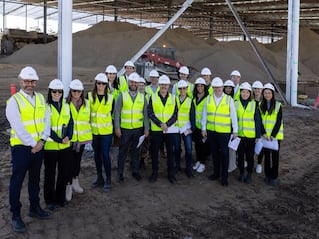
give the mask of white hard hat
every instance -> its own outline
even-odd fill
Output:
[[[234,81],[228,80],[224,82],[224,86],[229,86],[234,88],[235,86],[233,82]]]
[[[219,77],[215,77],[214,79],[213,77],[212,84],[211,82],[212,87],[222,87],[223,86],[223,82],[221,78]]]
[[[128,79],[129,81],[138,82],[140,77],[138,73],[134,72],[132,73],[128,76]]]
[[[252,88],[258,88],[262,89],[263,88],[263,84],[259,81],[255,81],[252,85]]]
[[[200,77],[196,79],[195,84],[195,85],[198,84],[206,85],[206,81],[202,78]]]
[[[247,82],[243,82],[240,86],[239,89],[241,90],[245,90],[243,89],[251,91],[252,89],[251,85]]]
[[[29,66],[25,67],[21,70],[19,76],[17,76],[23,80],[39,80],[39,78],[34,68],[33,68]]]
[[[275,90],[274,86],[270,83],[268,83],[264,85],[263,88],[264,89],[269,89],[273,91],[275,91]]]
[[[210,77],[211,73],[211,70],[208,68],[206,67],[201,70],[201,75],[209,75]]]
[[[142,77],[140,77],[138,81],[138,83],[142,83],[146,84],[146,82],[144,78]]]
[[[188,67],[184,66],[183,66],[179,69],[179,73],[180,73],[184,74],[189,75],[189,71]]]
[[[108,81],[107,77],[105,73],[99,73],[95,76],[95,80],[98,81],[106,83],[108,83]]]
[[[230,76],[237,76],[241,77],[241,75],[239,71],[235,70],[231,72]]]
[[[64,86],[63,88],[63,84],[62,81],[58,79],[56,79],[52,80],[49,84],[49,88],[48,86],[49,89],[58,90],[63,90]]]
[[[133,67],[134,69],[135,66],[133,62],[129,60],[130,61],[127,61],[125,62],[124,67]]]
[[[168,76],[167,75],[163,75],[159,77],[159,79],[158,83],[161,84],[170,84],[170,80]]]
[[[70,87],[70,89],[74,90],[78,90],[82,91],[84,88],[82,83],[79,79],[75,79],[73,80],[72,80],[69,87]]]
[[[116,75],[117,71],[117,70],[115,66],[113,65],[108,65],[106,68],[105,72],[108,73],[115,73]]]
[[[179,87],[177,88],[181,88],[188,87],[188,83],[184,80],[181,80],[179,81],[177,86]]]
[[[149,77],[159,77],[159,75],[158,71],[154,69],[154,70],[151,71],[149,75]]]

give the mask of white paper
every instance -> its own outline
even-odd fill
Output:
[[[278,141],[277,139],[273,139],[272,141],[264,139],[262,139],[262,143],[264,148],[272,149],[273,150],[278,151],[279,148]]]
[[[137,147],[135,148],[139,148],[142,143],[143,143],[145,139],[145,135],[143,135],[139,137],[139,141]]]
[[[176,126],[170,126],[166,132],[163,133],[179,133],[179,128]]]
[[[237,151],[240,141],[241,140],[240,137],[235,137],[237,138],[233,139],[233,135],[231,135],[228,145],[229,148],[234,150]]]
[[[207,137],[203,137],[202,140],[203,144],[204,143],[207,141]]]
[[[261,139],[260,139],[256,142],[255,147],[255,149],[254,150],[256,155],[259,155],[263,147],[263,144]]]

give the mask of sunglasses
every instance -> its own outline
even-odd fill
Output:
[[[55,93],[59,93],[62,94],[64,92],[61,90],[52,90],[51,92],[55,94]]]
[[[98,82],[95,84],[100,85],[106,85],[106,83],[104,82]]]
[[[70,92],[77,93],[81,93],[83,91],[79,90],[73,90]]]
[[[178,89],[183,90],[187,89],[187,87],[183,87]]]

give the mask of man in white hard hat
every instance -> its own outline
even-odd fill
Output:
[[[212,94],[213,93],[213,89],[211,85],[212,78],[212,74],[210,69],[208,67],[204,67],[201,71],[201,75],[202,77],[205,81],[207,86],[208,86],[208,90],[209,94]]]
[[[188,82],[187,95],[192,98],[193,95],[194,85],[193,83],[189,82],[189,76],[190,72],[188,67],[186,66],[182,66],[179,70],[179,80],[186,80],[184,81]],[[180,92],[177,85],[178,83],[177,81],[173,86],[172,90],[172,94],[176,96],[179,96],[180,94]]]
[[[151,71],[149,75],[149,79],[151,82],[151,84],[145,87],[145,91],[148,95],[149,98],[151,96],[159,90],[158,79],[159,81],[159,75],[158,71],[154,69],[154,70]]]
[[[142,136],[148,137],[149,133],[149,121],[147,111],[147,102],[144,94],[138,92],[137,87],[138,81],[140,80],[140,76],[135,72],[130,74],[128,78],[129,90],[121,93],[118,98],[115,105],[114,116],[114,125],[116,136],[120,138],[120,142],[118,158],[118,181],[123,183],[124,179],[124,175],[123,177],[125,161],[128,151],[130,144],[131,146],[131,157],[132,175],[138,182],[142,178],[139,172],[139,150],[138,146],[139,138]]]
[[[234,90],[234,100],[239,100],[240,96],[240,92],[239,88],[241,77],[241,75],[239,71],[237,70],[235,70],[231,72],[230,77],[234,84],[235,85]]]
[[[124,91],[128,90],[128,78],[131,73],[135,72],[135,66],[133,62],[129,60],[127,61],[126,61],[124,65],[125,72],[121,77],[120,75],[119,82],[119,88],[120,92],[124,92]]]
[[[167,165],[168,179],[171,184],[176,182],[173,157],[173,151],[174,139],[179,132],[178,128],[175,124],[177,119],[177,110],[178,112],[176,101],[174,96],[168,92],[170,84],[170,80],[168,76],[162,75],[159,79],[160,90],[155,94],[150,97],[148,108],[148,114],[151,121],[151,147],[152,169],[152,174],[149,179],[150,182],[154,182],[157,180],[158,172],[158,155],[161,143],[163,140],[166,144],[167,154]]]
[[[213,160],[214,172],[209,178],[211,180],[218,180],[221,176],[221,182],[222,186],[228,186],[228,172],[229,156],[228,143],[232,134],[233,138],[237,137],[238,128],[237,121],[237,115],[236,110],[234,104],[234,100],[230,96],[223,93],[223,82],[221,78],[215,77],[212,82],[212,86],[214,90],[214,94],[208,96],[203,110],[202,119],[202,136],[207,137],[212,153]]]
[[[21,217],[21,210],[20,193],[25,176],[28,171],[29,178],[28,189],[30,205],[29,212],[29,216],[41,219],[45,219],[50,218],[51,214],[40,207],[40,201],[39,197],[40,189],[39,182],[42,163],[44,152],[43,148],[46,141],[50,134],[50,115],[48,112],[44,96],[42,94],[35,92],[36,84],[39,78],[34,68],[28,66],[22,69],[18,77],[20,81],[20,91],[13,95],[7,102],[6,115],[11,127],[11,134],[10,141],[12,156],[11,160],[12,164],[12,173],[9,188],[9,194],[10,210],[12,214],[12,227],[15,232],[24,232],[26,227]]]

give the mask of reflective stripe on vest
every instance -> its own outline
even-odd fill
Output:
[[[66,103],[64,99],[63,98],[62,103],[61,112],[59,113],[55,107],[52,104],[48,106],[51,113],[50,122],[51,120],[51,130],[53,130],[61,139],[62,137],[62,128],[67,126],[71,117],[69,105]],[[64,144],[53,141],[53,139],[49,137],[46,142],[44,146],[45,151],[46,150],[57,150],[64,149],[70,147],[70,141],[66,144]]]
[[[195,106],[195,112],[196,128],[201,129],[202,127],[201,123],[202,119],[202,115],[204,106],[207,99],[208,98],[206,98],[202,100],[201,101],[197,106],[196,104],[196,100],[194,97],[193,101]]]
[[[70,106],[70,107],[74,123],[74,127],[73,134],[71,142],[84,142],[92,140],[92,133],[90,121],[90,116],[91,118],[90,111],[90,106],[88,100],[85,99],[85,104],[82,105],[78,111],[71,101]]]
[[[143,126],[144,120],[143,122],[144,116],[143,112],[144,108],[144,95],[138,92],[134,101],[133,103],[132,98],[130,95],[128,91],[122,93],[122,106],[120,122],[120,126],[121,128],[130,129],[134,129],[143,127]]]
[[[101,103],[96,95],[95,102],[93,102],[92,94],[90,91],[88,94],[91,112],[91,119],[92,133],[96,135],[105,135],[112,134],[113,132],[113,128],[111,112],[112,109],[113,97],[111,94],[108,94],[108,99],[106,103],[105,102],[105,98],[104,96],[102,100]]]
[[[171,118],[174,113],[175,107],[176,102],[175,97],[172,96],[172,94],[168,93],[169,94],[165,105],[163,105],[162,101],[158,95],[159,94],[154,94],[152,97],[152,103],[153,111],[155,115],[161,122],[165,123]],[[151,130],[154,131],[162,131],[162,129],[156,125],[152,120],[151,123]]]
[[[190,82],[188,82],[187,92],[187,96],[191,98],[193,98],[194,84]],[[176,84],[175,82],[176,96],[180,96],[180,90],[178,88],[178,81]]]
[[[275,108],[272,112],[272,113],[270,116],[266,110],[265,114],[260,110],[262,120],[264,128],[265,128],[267,136],[270,137],[271,135],[271,133],[275,125],[277,118],[278,113],[281,106],[281,103],[276,101]],[[275,138],[279,140],[283,140],[284,139],[283,128],[283,121],[281,121],[280,129],[279,130]]]
[[[216,106],[214,98],[214,95],[209,95],[207,98],[207,129],[213,131],[215,131],[219,133],[231,133],[231,126],[230,107],[231,97],[225,94],[224,95],[218,106]]]
[[[178,111],[177,121],[176,125],[180,128],[181,128],[187,124],[188,122],[190,126],[190,118],[191,102],[192,102],[191,98],[187,97],[186,97],[182,103],[180,103],[180,100],[178,96],[176,100],[177,101]]]
[[[45,100],[43,95],[39,93],[34,92],[35,101],[35,105],[34,107],[22,93],[18,92],[12,96],[16,101],[19,109],[22,125],[23,124],[25,129],[32,137],[35,141],[39,141],[42,137],[42,134],[45,128],[45,123],[46,105]],[[11,129],[10,144],[12,146],[19,145],[23,145],[23,143],[18,137],[13,129]]]
[[[125,75],[121,75],[123,76],[120,76],[119,81],[119,91],[123,93],[124,92],[128,90],[128,85]]]
[[[254,119],[256,106],[256,102],[253,100],[249,101],[245,110],[240,100],[239,101],[235,101],[235,105],[237,113],[238,123],[238,136],[243,137],[251,138],[255,138],[256,136],[255,121]]]

